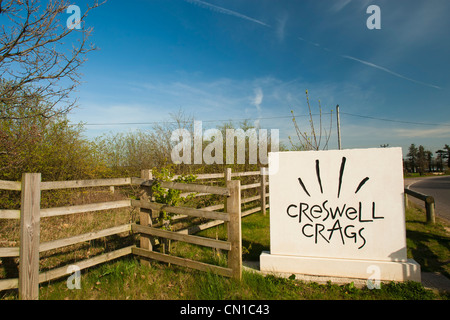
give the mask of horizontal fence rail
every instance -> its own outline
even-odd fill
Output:
[[[132,250],[135,246],[134,245],[126,247],[105,253],[95,257],[76,262],[77,267],[81,270],[103,263],[131,254]],[[59,278],[63,276],[71,274],[71,273],[67,271],[67,266],[59,268],[53,270],[42,273],[39,275],[39,279],[40,283],[48,281]]]
[[[119,249],[103,254],[97,256],[92,258],[76,262],[76,266],[81,270],[119,258],[128,255],[132,254],[132,250],[135,246],[134,245]],[[68,271],[68,265],[45,272],[39,273],[38,279],[38,283],[42,283],[46,282],[66,276],[70,275],[73,273]],[[4,279],[0,280],[0,290],[6,290],[15,289],[19,287],[19,278],[14,278],[12,279]],[[26,299],[26,298],[22,296],[22,299]]]
[[[169,213],[181,214],[191,216],[209,219],[212,219],[225,221],[229,221],[229,216],[225,214],[217,212],[199,209],[190,208],[186,207],[174,207],[159,203],[142,201],[132,200],[132,205],[136,207],[159,211],[165,211]]]
[[[45,182],[41,182],[41,190],[51,190],[71,188],[99,187],[104,186],[112,186],[131,185],[131,178],[115,178],[111,179],[106,179],[84,180],[65,181]]]
[[[0,209],[0,219],[20,219],[20,210],[8,210]]]
[[[132,230],[139,233],[154,236],[161,237],[172,240],[185,242],[209,247],[218,249],[227,250],[231,250],[231,243],[219,240],[211,239],[203,237],[182,234],[155,228],[134,224],[132,226]]]
[[[431,224],[435,224],[435,202],[434,197],[418,192],[408,189],[410,188],[406,188],[404,189],[405,199],[405,206],[408,207],[408,195],[418,199],[424,201],[426,211],[426,215],[427,223]]]
[[[57,207],[53,208],[41,209],[41,217],[48,217],[66,215],[89,212],[106,210],[113,209],[131,207],[131,200],[120,200],[118,201],[104,202],[73,206],[63,207]]]
[[[175,182],[160,181],[154,180],[147,180],[139,178],[132,178],[132,183],[143,186],[151,187],[154,183],[158,182],[162,188],[173,189],[192,192],[196,192],[212,194],[221,195],[225,196],[229,195],[227,188],[221,187],[201,185],[188,184]]]
[[[226,268],[205,263],[191,260],[169,255],[143,249],[139,248],[133,248],[132,253],[139,256],[167,263],[169,263],[198,270],[203,271],[210,272],[214,272],[220,275],[228,277],[233,277],[233,270],[229,268]]]
[[[17,191],[21,191],[21,182],[11,181],[0,180],[0,190],[8,190]]]
[[[39,251],[43,252],[64,247],[68,246],[87,241],[89,241],[109,236],[131,231],[131,224],[122,225],[100,230],[101,231],[95,231],[71,237],[56,240],[47,242],[41,243],[39,247]]]

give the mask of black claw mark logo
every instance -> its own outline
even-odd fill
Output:
[[[337,198],[341,197],[340,196],[341,188],[343,180],[343,176],[345,168],[346,161],[346,157],[343,157],[342,160],[340,169],[339,174],[339,178],[338,191]],[[321,193],[322,194],[324,193],[320,174],[320,161],[316,159],[316,174]],[[355,194],[357,194],[364,185],[369,179],[369,177],[366,177],[361,181],[356,189]],[[301,186],[305,192],[310,198],[311,196],[301,178],[297,178]]]
[[[316,173],[321,192],[323,195],[323,190],[320,174],[320,164],[319,160],[316,160]]]
[[[365,228],[360,224],[371,223],[376,220],[385,218],[376,215],[376,205],[373,201],[369,206],[372,212],[371,219],[366,219],[362,217],[366,215],[366,206],[360,200],[357,205],[342,204],[334,207],[328,205],[329,200],[325,200],[322,204],[311,204],[304,202],[289,205],[286,211],[289,217],[294,218],[298,218],[299,223],[302,224],[301,233],[308,238],[314,238],[315,245],[320,241],[328,243],[332,241],[334,235],[339,233],[342,244],[347,245],[351,239],[355,243],[361,243],[357,249],[361,249],[365,246],[366,242],[364,235]],[[337,192],[337,199],[341,197],[341,192],[344,180],[344,174],[347,161],[347,157],[342,157],[339,173]],[[323,196],[324,190],[320,169],[320,160],[316,160],[315,165],[317,181],[320,188],[320,192]],[[366,177],[360,181],[354,193],[356,196],[371,178]],[[298,181],[302,189],[309,198],[313,198],[307,188],[301,177],[299,177]],[[327,229],[325,225],[331,222],[333,226]]]
[[[355,192],[356,195],[362,187],[369,179],[367,176],[366,178],[361,181],[357,188]]]

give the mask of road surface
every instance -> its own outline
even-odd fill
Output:
[[[450,221],[450,176],[444,176],[440,177],[434,177],[419,179],[416,181],[411,179],[409,182],[405,181],[405,186],[409,184],[410,189],[427,195],[433,196],[435,200],[435,209],[436,215],[449,221]]]

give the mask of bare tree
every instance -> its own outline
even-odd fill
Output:
[[[80,79],[79,67],[84,63],[86,53],[95,49],[93,45],[87,43],[93,28],[84,28],[84,21],[89,11],[100,5],[96,2],[82,10],[76,28],[69,27],[66,22],[71,12],[67,15],[68,2],[50,0],[43,4],[38,0],[0,0],[0,18],[2,22],[0,26],[0,119],[19,119],[40,116],[49,118],[57,114],[65,114],[74,107],[76,102],[71,99],[69,95],[79,83]],[[24,106],[31,109],[35,108],[39,112],[16,112]],[[77,37],[76,41],[70,49],[63,41],[73,42],[76,37],[68,36],[73,33]]]
[[[321,105],[319,99],[319,124],[318,133],[316,127],[314,123],[312,109],[309,101],[308,90],[306,90],[306,96],[307,104],[309,112],[309,120],[311,132],[309,134],[305,131],[302,131],[299,127],[297,122],[293,111],[291,111],[293,118],[292,119],[298,140],[298,143],[293,141],[291,137],[288,137],[292,147],[296,150],[318,150],[322,149],[324,150],[328,148],[328,145],[331,134],[332,124],[332,110],[330,117],[330,125],[328,130],[323,127],[322,120],[322,110]],[[322,136],[324,139],[324,144],[322,148]]]

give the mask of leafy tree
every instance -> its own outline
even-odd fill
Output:
[[[67,180],[89,178],[109,175],[108,170],[104,161],[92,143],[84,138],[82,125],[71,126],[65,115],[56,115],[49,119],[41,117],[35,117],[30,115],[41,112],[40,108],[46,108],[38,105],[32,108],[26,108],[14,109],[15,113],[10,108],[8,112],[11,117],[0,121],[0,179],[9,180],[20,180],[22,172],[41,172],[43,180]]]
[[[433,171],[433,154],[430,150],[426,150],[425,153],[426,158],[428,165],[428,171],[431,172]]]
[[[446,153],[445,157],[447,160],[447,165],[450,169],[450,147],[447,143],[444,148],[444,150],[448,153]]]
[[[156,202],[165,204],[169,206],[177,206],[180,202],[184,202],[193,198],[193,195],[189,195],[185,197],[181,197],[181,190],[161,188],[160,181],[170,181],[182,183],[194,183],[197,177],[191,174],[187,175],[181,175],[174,179],[174,164],[163,167],[159,169],[154,167],[152,171],[155,182],[152,186],[152,196]],[[176,214],[165,212],[167,211],[162,210],[158,219],[162,229],[165,230],[173,230],[172,219]],[[161,252],[171,251],[171,241],[167,239],[162,239],[162,247],[160,247]]]
[[[445,151],[440,149],[436,151],[437,156],[436,160],[436,164],[437,168],[439,171],[443,171],[443,160],[445,157],[446,153]]]
[[[424,147],[421,145],[420,145],[417,152],[417,164],[419,172],[420,175],[424,175],[426,166],[427,166],[426,152]]]
[[[173,174],[174,170],[173,165],[168,165],[158,169],[154,167],[152,171],[155,182],[152,186],[152,195],[154,198],[155,202],[166,204],[169,206],[177,206],[181,202],[188,200],[192,198],[191,196],[183,197],[181,195],[181,191],[174,189],[166,189],[161,187],[160,181],[170,181],[182,183],[191,183],[195,182],[196,178],[193,174],[185,175],[181,175],[175,179]],[[163,229],[171,230],[171,222],[172,218],[175,214],[162,211],[162,215],[160,217],[160,221],[163,225]]]
[[[409,148],[409,151],[407,155],[409,164],[410,166],[410,171],[414,173],[415,172],[416,172],[417,159],[418,151],[417,146],[416,148],[415,144],[411,144]]]

